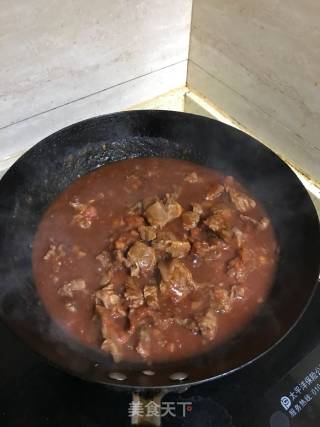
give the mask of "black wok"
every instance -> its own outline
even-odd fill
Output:
[[[242,132],[214,120],[194,115],[165,111],[132,111],[93,118],[70,126],[48,137],[36,145],[18,160],[0,181],[0,315],[4,322],[33,349],[59,368],[84,379],[109,385],[138,390],[157,390],[182,387],[214,379],[232,372],[250,363],[277,344],[297,322],[312,297],[319,272],[320,243],[319,222],[315,209],[305,189],[290,168],[272,152],[260,143]],[[123,363],[115,364],[111,357],[87,348],[70,338],[47,314],[39,298],[33,281],[31,261],[32,241],[42,214],[57,195],[76,178],[104,164],[126,158],[138,156],[163,156],[188,160],[217,169],[236,178],[260,201],[271,218],[280,245],[280,259],[277,273],[270,296],[256,317],[244,331],[224,345],[206,354],[182,362],[165,363],[152,366],[153,376],[144,374],[145,365]]]

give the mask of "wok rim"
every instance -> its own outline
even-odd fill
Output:
[[[312,300],[317,290],[317,286],[320,275],[320,256],[319,256],[317,277],[315,277],[313,286],[306,303],[295,320],[285,333],[278,338],[271,346],[264,351],[233,369],[211,376],[201,379],[192,381],[186,380],[164,385],[148,385],[144,386],[127,384],[128,383],[109,379],[105,381],[94,379],[87,375],[72,370],[54,362],[44,355],[39,351],[34,349],[31,344],[12,327],[5,317],[0,314],[1,320],[10,332],[26,345],[30,351],[38,356],[49,365],[60,371],[77,378],[93,383],[122,390],[131,391],[152,391],[154,392],[164,390],[172,391],[183,388],[187,388],[224,378],[249,366],[265,356],[286,339],[295,328],[302,318],[309,307]],[[287,171],[295,177],[296,181],[303,190],[305,195],[309,200],[310,205],[313,209],[312,216],[318,219],[317,236],[318,244],[320,241],[320,224],[318,215],[312,200],[307,190],[300,180],[284,160],[280,157],[272,150],[260,141],[241,130],[212,118],[189,113],[166,110],[130,110],[95,116],[73,123],[52,133],[39,141],[22,154],[5,173],[0,180],[0,192],[4,182],[10,174],[14,174],[17,167],[19,167],[19,162],[25,159],[33,150],[37,150],[38,144],[47,142],[58,135],[79,125],[83,125],[107,118],[139,114],[174,114],[190,118],[195,117],[199,120],[210,122],[214,121],[218,123],[223,127],[232,128],[238,132],[246,135],[260,144],[268,151],[274,155]]]

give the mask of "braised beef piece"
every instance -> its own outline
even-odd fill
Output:
[[[143,217],[139,215],[128,215],[124,217],[124,221],[126,225],[126,229],[130,230],[139,228],[139,227],[144,225],[145,223],[145,221]]]
[[[153,248],[138,240],[128,251],[127,258],[130,264],[131,268],[131,276],[138,276],[141,274],[146,274],[152,270],[155,266],[156,262],[156,258],[155,253]]]
[[[170,298],[174,302],[178,302],[184,299],[195,287],[195,283],[191,273],[185,265],[179,259],[174,259],[168,263],[164,262],[159,263],[159,268],[161,275],[162,280],[160,284],[160,290],[163,296]]]
[[[217,331],[218,326],[217,315],[214,311],[213,309],[209,309],[203,316],[201,316],[197,319],[197,323],[201,333],[204,337],[211,341],[215,338]]]
[[[198,183],[199,182],[199,178],[196,172],[192,172],[192,173],[186,175],[184,179],[186,181],[192,184],[194,183]]]
[[[227,267],[227,274],[230,278],[234,279],[239,282],[243,282],[247,277],[250,272],[254,271],[257,267],[257,259],[254,251],[246,248],[241,248],[238,252],[237,256],[228,262]]]
[[[122,252],[128,249],[130,245],[131,245],[138,240],[139,234],[136,230],[132,230],[130,231],[126,231],[120,234],[120,235],[114,244],[115,248],[121,250]]]
[[[180,258],[184,257],[190,252],[191,246],[188,240],[183,241],[177,240],[176,236],[172,233],[167,233],[159,232],[157,238],[152,243],[153,248],[157,251],[164,252],[170,254],[174,258]]]
[[[96,260],[100,263],[101,267],[105,270],[108,270],[112,265],[112,261],[110,253],[108,251],[104,250],[96,256]]]
[[[103,304],[105,308],[110,310],[114,315],[121,316],[125,316],[126,312],[123,304],[123,300],[120,294],[116,290],[114,284],[109,284],[95,293],[96,299],[97,304]]]
[[[158,292],[158,288],[157,285],[148,285],[144,287],[143,293],[146,304],[150,307],[154,309],[158,309],[160,308]]]
[[[232,237],[233,233],[232,232],[232,226],[235,220],[235,212],[230,207],[223,203],[219,203],[211,207],[211,214],[204,222],[210,230],[212,230],[217,235],[223,239],[228,240]]]
[[[145,210],[144,215],[149,223],[151,225],[162,228],[169,222],[176,218],[180,216],[183,210],[180,204],[176,201],[172,195],[168,194],[162,200],[158,200],[149,205]]]
[[[222,195],[224,193],[225,189],[223,185],[218,185],[212,189],[208,192],[206,196],[206,200],[208,200],[212,201],[216,199]]]
[[[196,227],[200,219],[200,214],[196,212],[192,211],[187,211],[182,214],[182,220],[183,226],[187,231]]]
[[[115,362],[121,361],[126,353],[127,349],[127,344],[130,336],[117,321],[117,320],[113,318],[111,312],[107,309],[101,305],[97,305],[96,309],[100,319],[101,325],[101,329],[103,340],[101,347],[102,350],[106,352],[111,354]]]
[[[232,177],[228,177],[225,181],[225,188],[229,196],[231,201],[239,212],[244,213],[256,207],[256,202],[251,198],[243,192],[237,190],[234,186],[234,181]]]
[[[124,294],[129,307],[132,308],[136,308],[142,306],[144,303],[144,295],[139,282],[137,278],[135,277],[129,277],[126,282],[125,285],[125,294]]]
[[[139,230],[140,238],[145,241],[151,241],[155,239],[156,239],[157,236],[156,231],[154,227],[150,226],[141,225],[138,230]]]
[[[257,220],[247,215],[245,215],[241,214],[240,217],[242,220],[250,223],[256,226],[257,230],[262,231],[266,230],[268,227],[270,223],[270,221],[268,218],[264,217],[259,220]]]
[[[232,301],[230,293],[228,290],[222,287],[215,287],[211,292],[211,296],[214,308],[216,312],[226,313],[231,311],[232,307]]]

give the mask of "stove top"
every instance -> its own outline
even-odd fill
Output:
[[[181,394],[171,393],[162,398],[166,404],[185,409],[184,414],[182,410],[169,413],[162,418],[162,426],[241,427],[312,427],[320,425],[320,339],[319,335],[320,317],[320,288],[318,288],[313,300],[296,328],[274,349],[256,362],[238,372],[210,383],[193,387]],[[129,416],[131,397],[130,393],[114,391],[100,385],[91,384],[65,374],[48,365],[16,339],[4,326],[0,324],[1,351],[0,356],[0,427],[83,427],[130,426]]]

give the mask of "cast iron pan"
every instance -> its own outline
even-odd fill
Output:
[[[250,363],[270,349],[285,336],[298,320],[306,307],[314,291],[319,270],[320,239],[318,218],[314,207],[305,189],[287,165],[265,146],[238,130],[211,119],[183,113],[164,111],[132,111],[93,118],[70,126],[48,137],[36,145],[17,161],[0,181],[0,316],[7,325],[33,349],[59,368],[84,379],[109,385],[138,390],[156,390],[183,387],[225,375]],[[155,365],[151,368],[155,374],[151,377],[142,372],[145,366],[125,363],[115,364],[111,357],[89,349],[72,340],[47,314],[39,298],[33,281],[31,263],[32,241],[41,216],[53,199],[78,177],[107,163],[138,156],[161,156],[189,160],[221,171],[236,178],[261,202],[272,220],[280,246],[280,258],[278,270],[271,294],[258,315],[243,332],[223,346],[206,354],[179,362]],[[182,381],[169,379],[172,375],[181,372],[187,377]],[[121,382],[111,377],[123,378]]]

